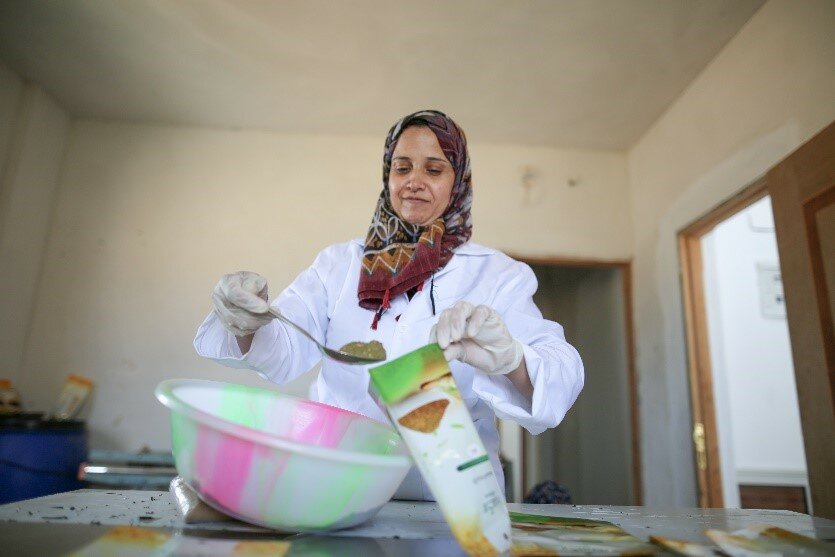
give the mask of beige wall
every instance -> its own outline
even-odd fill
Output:
[[[27,352],[22,387],[28,405],[41,408],[52,402],[67,372],[89,375],[98,385],[89,420],[93,447],[168,448],[167,411],[153,398],[153,387],[165,377],[201,377],[264,384],[255,374],[228,369],[198,359],[190,345],[196,328],[210,308],[209,293],[221,274],[241,269],[257,270],[269,278],[274,293],[293,279],[325,245],[364,235],[380,190],[380,165],[384,129],[379,137],[328,137],[111,123],[81,120],[73,124]],[[624,258],[631,252],[625,156],[618,154],[486,145],[473,145],[475,240],[516,252]],[[520,176],[525,165],[536,169],[528,199],[523,194]],[[288,387],[293,392],[304,393],[308,377]],[[577,187],[565,185],[567,176],[579,178]]]
[[[631,237],[626,234],[632,230],[625,159],[621,154],[595,151],[563,150],[492,145],[475,145],[470,149],[476,186],[474,204],[474,240],[519,255],[550,255],[613,259],[628,258],[632,252]],[[532,169],[529,192],[522,187],[522,175],[526,167]],[[569,185],[569,180],[577,181],[575,186]]]
[[[23,80],[0,61],[0,178],[3,175],[8,152],[19,107],[23,86]]]
[[[695,490],[691,448],[684,337],[675,243],[676,231],[747,185],[835,118],[835,4],[829,0],[773,0],[763,7],[628,154],[635,241],[635,301],[640,385],[644,474],[647,504],[695,504]]]
[[[0,66],[0,170],[0,274],[0,291],[2,295],[0,306],[0,377],[10,378],[16,386],[21,384],[25,346],[40,281],[42,264],[70,123],[68,114],[37,86],[25,83],[5,67]]]

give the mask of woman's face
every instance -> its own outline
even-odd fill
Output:
[[[404,130],[398,139],[393,153],[388,188],[392,207],[402,220],[413,225],[424,226],[431,223],[443,214],[449,204],[455,177],[454,168],[444,154],[435,135],[428,127],[414,126]]]

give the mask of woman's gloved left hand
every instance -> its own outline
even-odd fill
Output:
[[[512,337],[500,315],[491,307],[484,305],[475,306],[465,301],[460,301],[440,314],[438,323],[430,330],[430,342],[437,342],[443,351],[447,361],[455,359],[473,366],[489,374],[506,374],[518,368],[523,358],[523,351],[521,343]]]

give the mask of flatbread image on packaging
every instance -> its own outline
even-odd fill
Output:
[[[454,379],[451,373],[448,373],[437,379],[426,382],[420,385],[421,390],[426,391],[434,388],[438,388],[448,395],[462,401],[461,396]]]
[[[438,429],[449,402],[445,398],[428,403],[413,410],[399,419],[398,423],[406,428],[424,433],[431,433]]]

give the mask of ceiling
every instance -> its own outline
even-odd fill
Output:
[[[765,0],[433,0],[403,2],[368,0],[0,0],[0,59],[25,78],[38,83],[74,115],[92,118],[310,133],[383,135],[396,118],[420,108],[438,108],[458,119],[472,141],[560,147],[623,150],[633,145],[763,4]]]

